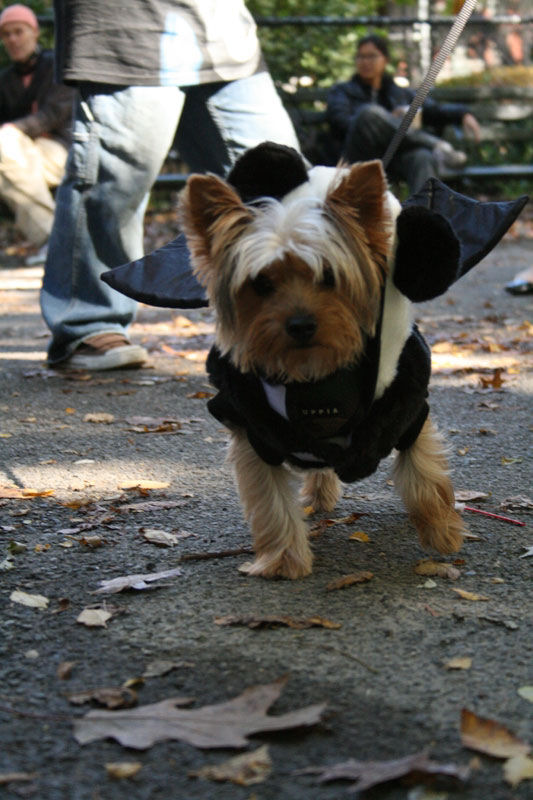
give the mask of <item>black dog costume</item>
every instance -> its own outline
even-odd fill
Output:
[[[362,357],[353,367],[340,369],[321,381],[273,385],[254,373],[242,373],[213,346],[207,359],[207,371],[219,394],[208,403],[209,410],[220,422],[245,429],[251,446],[266,463],[276,466],[286,461],[303,468],[333,467],[342,481],[351,482],[373,473],[381,460],[394,449],[408,449],[417,438],[428,414],[427,391],[431,369],[429,348],[414,324],[400,354],[393,379],[376,395],[381,352],[381,335],[384,317],[389,312],[383,288],[381,318],[374,336],[367,339]],[[438,297],[493,249],[524,207],[527,196],[511,202],[477,202],[455,192],[437,179],[430,179],[421,191],[407,200],[396,220],[397,245],[392,272],[394,287],[411,302],[420,302]],[[114,288],[145,303],[167,307],[195,308],[207,304],[203,288],[197,282],[192,271],[184,235],[140,260],[105,273],[101,278]],[[280,200],[310,179],[305,162],[295,150],[271,143],[265,143],[246,152],[235,164],[227,180],[245,203],[259,202],[262,196]]]

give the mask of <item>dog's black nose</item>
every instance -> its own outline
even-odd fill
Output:
[[[308,344],[313,337],[317,329],[317,322],[315,316],[311,314],[301,314],[290,317],[286,320],[285,328],[288,334],[299,344]]]

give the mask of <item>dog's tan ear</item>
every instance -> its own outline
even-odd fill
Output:
[[[326,203],[332,206],[344,205],[356,210],[360,222],[366,227],[367,222],[375,220],[383,215],[384,198],[387,188],[386,178],[381,161],[375,160],[354,164],[349,171],[329,194],[326,199]]]
[[[386,258],[390,244],[390,230],[387,224],[389,217],[388,207],[385,201],[387,189],[387,180],[380,160],[356,163],[327,196],[325,203],[327,208],[335,220],[339,224],[349,233],[351,228],[352,235],[357,236],[361,227],[371,251],[381,259]]]
[[[217,256],[241,235],[244,226],[252,219],[251,211],[244,205],[236,192],[221,179],[213,175],[192,175],[180,197],[178,212],[179,220],[185,234],[195,270],[205,286],[208,282],[210,274],[216,266]]]

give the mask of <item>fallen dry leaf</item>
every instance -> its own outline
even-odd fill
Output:
[[[153,500],[129,504],[127,504],[120,506],[120,512],[127,511],[131,511],[141,513],[158,510],[164,510],[183,507],[188,504],[186,500],[174,501],[164,499],[162,500]]]
[[[352,759],[332,766],[319,769],[311,768],[308,772],[319,772],[320,776],[319,781],[323,783],[338,780],[347,780],[356,781],[349,788],[349,792],[361,792],[387,782],[416,775],[416,783],[427,782],[432,783],[437,776],[461,783],[466,781],[469,775],[469,769],[465,767],[459,767],[453,764],[440,764],[430,759],[425,751],[397,759],[386,761],[369,761],[365,762]]]
[[[461,598],[466,600],[473,601],[488,601],[490,598],[486,596],[478,594],[465,590],[457,588],[452,588],[452,591],[456,592]]]
[[[502,373],[504,372],[504,368],[496,368],[492,371],[492,375],[490,377],[486,377],[482,375],[479,376],[479,380],[482,388],[487,389],[499,389],[504,385],[504,381],[502,377]]]
[[[259,628],[284,626],[295,629],[304,629],[314,627],[322,627],[330,629],[339,629],[342,625],[319,616],[313,616],[305,618],[297,618],[281,615],[229,615],[215,618],[215,624],[222,626],[244,626],[253,629]]]
[[[58,666],[56,670],[56,675],[58,679],[63,680],[67,680],[71,677],[73,668],[79,662],[75,661],[62,661]]]
[[[152,480],[138,479],[140,480],[134,480],[124,481],[118,484],[118,488],[126,490],[138,489],[145,490],[161,489],[168,488],[171,484],[168,482],[164,482]]]
[[[175,534],[169,533],[163,530],[142,528],[141,530],[144,540],[161,547],[173,547],[179,542],[179,538]]]
[[[524,754],[513,756],[504,763],[503,768],[505,780],[514,788],[519,785],[520,782],[527,779],[533,779],[533,760]]]
[[[171,578],[182,574],[180,567],[168,570],[154,573],[129,575],[107,580],[100,580],[100,588],[94,591],[93,594],[106,593],[117,593],[127,589],[144,590],[157,587],[152,587],[151,584],[155,582],[167,578]]]
[[[265,781],[272,771],[272,763],[267,745],[265,745],[252,752],[242,754],[216,765],[207,765],[198,770],[189,772],[190,777],[197,777],[217,781],[230,781],[241,786],[248,786]]]
[[[180,661],[178,662],[162,659],[157,659],[147,664],[147,665],[142,675],[142,678],[160,677],[175,669],[186,667],[193,667],[194,665],[189,662],[184,662]]]
[[[356,521],[361,517],[365,515],[364,512],[353,512],[349,515],[341,518],[331,518],[319,520],[316,524],[311,527],[309,531],[310,535],[317,536],[321,534],[329,527],[340,524],[351,524]]]
[[[96,412],[92,413],[88,413],[84,415],[83,420],[85,422],[99,424],[111,424],[115,419],[114,415],[106,412]]]
[[[136,692],[130,688],[123,686],[119,687],[108,687],[98,688],[77,692],[68,693],[66,696],[69,702],[74,705],[81,705],[86,703],[93,702],[111,709],[124,708],[129,708],[137,705],[138,696]]]
[[[316,725],[320,720],[325,709],[325,703],[313,705],[277,716],[269,716],[266,712],[279,697],[288,679],[282,678],[270,684],[249,688],[240,695],[228,701],[195,709],[177,708],[188,701],[178,698],[170,698],[156,703],[122,711],[94,711],[74,720],[74,735],[79,744],[84,744],[104,738],[113,738],[126,747],[145,749],[160,741],[171,740],[185,741],[199,748],[240,748],[248,745],[248,737],[253,734],[291,729],[296,727]]]
[[[449,579],[450,580],[457,580],[461,574],[457,568],[451,564],[444,562],[436,562],[431,559],[422,559],[415,565],[414,570],[416,574],[431,576],[437,576]]]
[[[119,780],[134,777],[142,768],[142,763],[138,762],[107,762],[105,767],[108,777]]]
[[[366,543],[370,541],[370,537],[365,532],[361,531],[355,531],[350,535],[349,539],[351,540],[355,540],[361,542]]]
[[[471,668],[472,662],[472,658],[468,657],[454,657],[444,664],[445,668],[449,670],[467,670]]]
[[[85,608],[78,616],[76,620],[77,623],[82,624],[88,627],[107,627],[107,622],[112,616],[111,612],[102,608]]]
[[[344,588],[357,583],[362,583],[370,581],[374,577],[372,572],[366,571],[362,571],[345,575],[327,584],[326,591],[332,591]]]
[[[7,785],[11,783],[32,781],[38,777],[38,773],[14,772],[8,772],[6,773],[0,773],[0,785]]]
[[[30,488],[25,488],[21,489],[17,487],[7,486],[0,486],[0,499],[28,499],[36,497],[46,497],[54,494],[54,489],[46,489],[42,490]]]
[[[498,507],[502,510],[533,510],[533,500],[527,496],[521,495],[505,498]]]
[[[10,597],[10,601],[30,607],[44,609],[48,607],[49,603],[49,599],[43,595],[37,594],[30,594],[23,591],[16,590],[11,593]]]
[[[528,685],[520,687],[517,691],[518,695],[529,702],[533,703],[533,685]]]
[[[479,717],[473,712],[464,708],[461,713],[461,741],[464,746],[476,751],[498,758],[508,759],[520,755],[527,755],[531,748],[528,743],[520,740],[503,725],[491,719]]]
[[[489,498],[490,494],[485,492],[473,490],[456,490],[454,493],[456,501],[461,502],[468,502],[484,500]]]

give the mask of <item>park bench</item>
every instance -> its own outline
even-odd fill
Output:
[[[533,149],[533,87],[486,87],[436,87],[432,92],[432,97],[439,102],[458,102],[467,104],[480,122],[481,128],[481,141],[479,145],[464,138],[462,129],[450,125],[444,130],[443,137],[459,149],[465,150],[470,158],[465,168],[447,173],[444,180],[464,188],[481,182],[484,186],[508,179],[533,179],[533,151],[528,163],[520,163],[526,148]],[[308,87],[299,89],[294,92],[280,91],[282,101],[293,121],[303,152],[313,164],[335,164],[337,155],[331,149],[326,110],[327,88]],[[179,155],[173,150],[164,171],[156,179],[156,188],[177,189],[183,186],[187,177],[186,170],[173,169],[172,165],[179,164]]]

